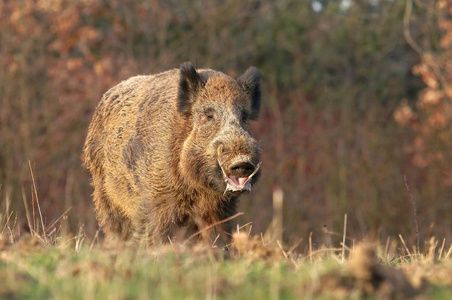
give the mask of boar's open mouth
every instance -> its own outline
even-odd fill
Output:
[[[259,163],[256,165],[247,159],[245,160],[240,160],[231,165],[231,168],[225,168],[218,158],[218,162],[222,171],[223,177],[226,183],[226,187],[224,193],[225,194],[229,191],[233,192],[240,191],[251,191],[251,180],[253,176],[257,173],[260,167],[261,163]],[[232,173],[239,168],[240,172]]]

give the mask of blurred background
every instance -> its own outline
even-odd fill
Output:
[[[414,244],[416,238],[413,209],[415,201],[420,240],[425,242],[430,236],[452,240],[452,133],[452,0],[312,0],[247,1],[237,0],[216,1],[82,0],[0,0],[0,204],[2,217],[13,219],[18,231],[27,231],[27,215],[38,214],[38,199],[45,227],[65,215],[63,229],[76,234],[81,226],[88,236],[93,236],[98,227],[93,211],[89,173],[82,166],[82,147],[93,112],[103,93],[116,84],[133,75],[154,73],[177,67],[183,62],[190,61],[198,68],[209,67],[234,76],[240,75],[250,65],[258,66],[264,74],[261,119],[251,125],[263,148],[263,176],[251,194],[242,198],[240,224],[252,221],[252,233],[259,234],[272,228],[274,191],[282,203],[282,238],[289,245],[301,239],[306,244],[311,233],[315,243],[322,243],[322,229],[342,234],[347,213],[347,236],[353,239],[374,238],[382,240],[402,234],[409,245]]]

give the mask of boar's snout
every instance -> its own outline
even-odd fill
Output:
[[[251,161],[247,160],[242,160],[244,161],[239,161],[233,164],[229,169],[229,173],[238,178],[243,178],[248,177],[255,171],[256,167]]]
[[[224,182],[225,180],[226,186],[225,193],[229,191],[233,192],[240,191],[251,191],[251,186],[252,178],[259,170],[260,166],[260,162],[256,164],[251,161],[247,155],[238,155],[230,160],[225,160],[222,164],[222,159],[225,158],[222,152],[223,147],[221,144],[218,149],[218,162],[222,171]]]

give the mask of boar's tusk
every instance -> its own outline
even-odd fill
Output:
[[[251,179],[258,171],[260,168],[261,162],[259,162],[255,168],[254,172],[250,175],[247,177]]]

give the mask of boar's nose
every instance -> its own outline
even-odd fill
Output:
[[[229,168],[230,174],[236,176],[234,177],[241,178],[248,177],[255,172],[256,167],[255,166],[251,161],[247,160],[243,161],[240,161],[235,163]]]

